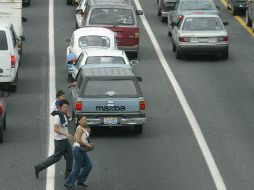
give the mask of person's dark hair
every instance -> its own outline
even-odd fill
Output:
[[[57,98],[61,96],[66,94],[65,93],[65,92],[61,90],[59,90],[58,92],[57,90],[56,97]]]
[[[59,106],[61,107],[65,104],[67,104],[69,107],[69,103],[68,100],[64,100],[66,99],[62,100],[59,102]]]

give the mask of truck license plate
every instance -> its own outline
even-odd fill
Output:
[[[117,117],[105,117],[104,120],[104,124],[107,125],[116,125],[117,123]]]

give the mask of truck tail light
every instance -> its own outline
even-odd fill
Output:
[[[11,68],[15,68],[15,65],[16,59],[14,55],[12,55],[11,58]]]
[[[140,101],[140,110],[145,110],[146,105],[145,107],[145,101]]]
[[[75,105],[76,112],[77,111],[82,111],[82,102],[81,101],[77,101]]]

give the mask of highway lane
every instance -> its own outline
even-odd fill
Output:
[[[224,21],[229,21],[228,29],[230,42],[230,52],[228,60],[220,60],[212,56],[191,56],[183,60],[176,60],[175,55],[172,51],[172,45],[171,40],[167,35],[167,28],[166,23],[161,23],[157,16],[156,1],[151,0],[147,1],[141,0],[141,4],[145,12],[147,18],[166,57],[168,62],[181,86],[200,125],[222,175],[228,188],[233,190],[246,189],[250,190],[253,189],[253,158],[254,154],[252,146],[254,142],[253,141],[253,73],[254,69],[253,64],[254,54],[253,56],[254,43],[254,39],[234,18],[229,11],[225,9],[219,1],[215,3],[221,6],[222,17]]]
[[[169,82],[165,74],[158,61],[156,54],[144,28],[141,23],[141,34],[140,63],[137,67],[137,71],[143,78],[141,85],[143,92],[147,102],[147,113],[148,121],[141,136],[134,135],[127,130],[110,129],[96,130],[93,138],[96,148],[91,154],[94,165],[91,175],[88,180],[89,184],[89,189],[97,189],[101,190],[108,189],[134,190],[139,189],[194,189],[192,190],[203,189],[214,190],[215,187],[202,155],[192,132]],[[66,47],[67,45],[65,41],[66,37],[70,37],[71,33],[74,29],[75,24],[73,7],[66,6],[62,1],[58,0],[54,2],[56,6],[55,13],[55,35],[57,89],[61,88],[65,89],[67,84],[65,69],[62,61],[65,57]],[[62,162],[56,166],[56,189],[62,189],[63,183],[62,173],[64,168],[64,163]]]
[[[7,103],[7,129],[4,134],[4,143],[0,145],[0,190],[12,190],[16,189],[23,190],[45,190],[45,180],[35,180],[33,164],[46,157],[47,141],[47,126],[48,120],[47,115],[48,107],[47,103],[48,99],[48,83],[47,79],[48,51],[48,36],[47,32],[48,24],[48,1],[33,0],[31,8],[24,8],[24,16],[28,18],[28,22],[24,24],[24,34],[27,40],[24,43],[23,55],[21,61],[21,65],[19,69],[19,75],[18,88],[16,93],[11,93],[10,97],[4,98]]]

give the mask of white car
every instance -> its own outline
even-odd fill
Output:
[[[6,23],[0,23],[0,75],[0,86],[4,88],[4,89],[7,88],[7,90],[16,91],[16,83],[18,79],[18,71],[20,56],[19,52],[19,48],[21,43],[21,39],[17,37],[12,24]]]
[[[76,9],[76,15],[75,13],[76,21],[76,29],[81,28],[81,25],[84,14],[84,10],[85,10],[87,4],[87,0],[80,0],[79,4]]]
[[[194,14],[195,13],[183,15],[178,23],[173,23],[173,30],[172,34],[173,44],[173,49],[172,47],[173,52],[176,52],[176,58],[181,59],[184,54],[220,54],[224,60],[228,58],[229,40],[227,32],[224,26],[228,24],[227,22],[222,22],[219,16],[220,15],[212,14],[203,13],[205,14],[200,13]]]
[[[133,60],[129,61],[124,51],[122,50],[113,50],[93,49],[87,49],[81,53],[76,64],[72,74],[73,78],[75,78],[80,68],[83,68],[84,66],[93,65],[101,65],[103,64],[105,66],[121,67],[123,65],[128,65],[130,69],[131,68],[133,68],[130,66],[138,64],[138,62],[137,60]]]
[[[117,48],[116,36],[114,32],[109,29],[105,28],[97,27],[84,27],[86,28],[81,28],[74,31],[72,35],[71,39],[67,39],[67,42],[71,42],[70,43],[69,47],[67,47],[67,56],[65,57],[68,57],[69,51],[73,53],[78,57],[83,50],[90,48],[114,49],[118,49]]]

